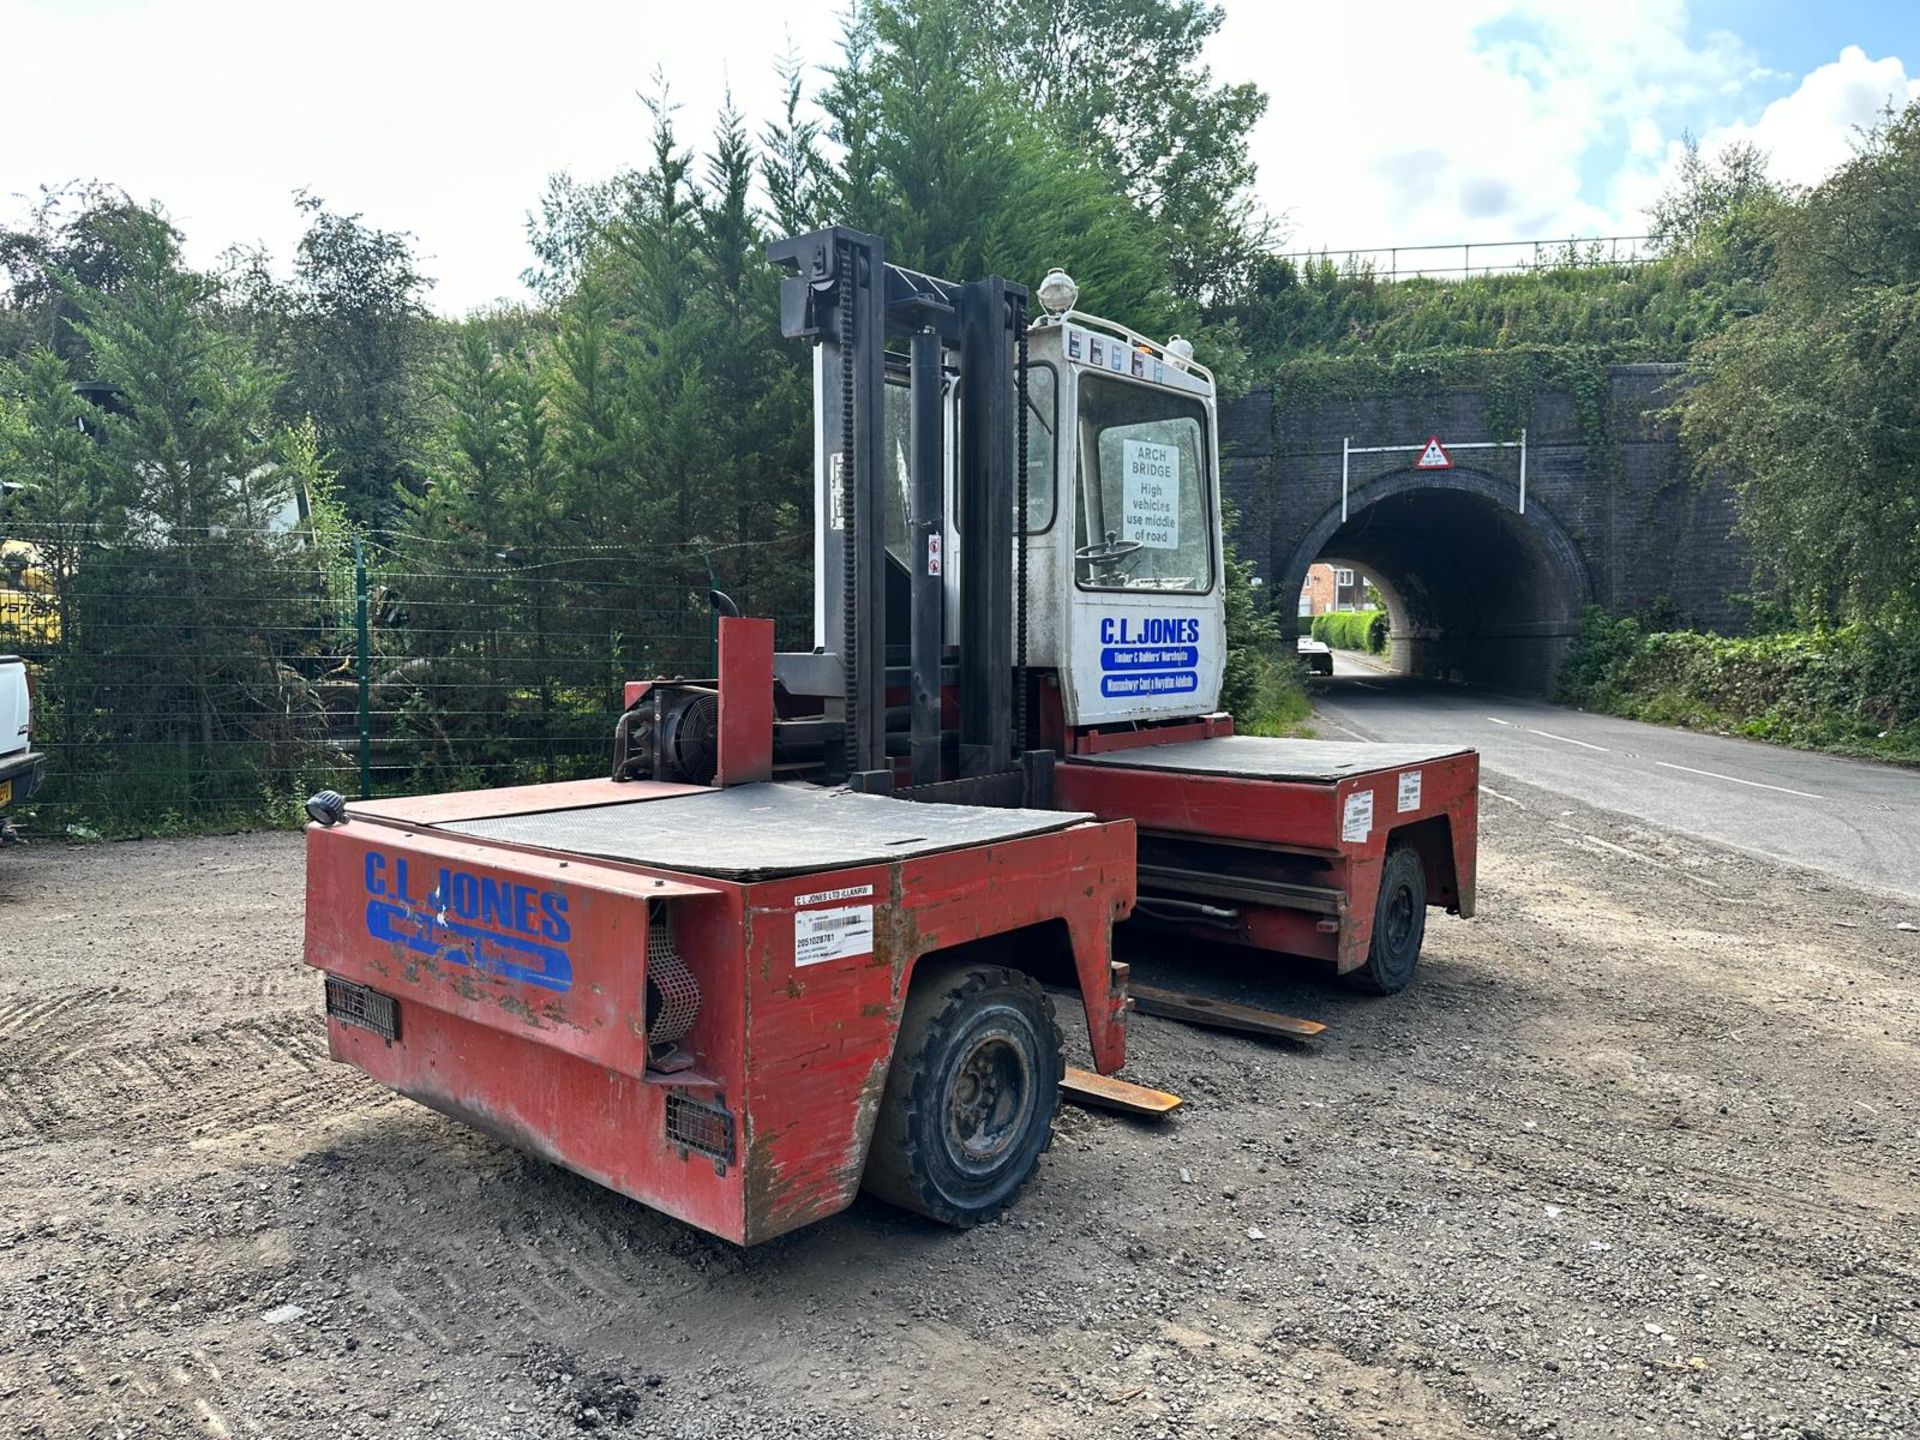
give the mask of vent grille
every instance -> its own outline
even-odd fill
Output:
[[[665,1126],[668,1139],[677,1144],[728,1163],[733,1160],[734,1124],[732,1115],[722,1106],[701,1101],[682,1091],[668,1091],[665,1106]]]
[[[330,1017],[371,1031],[390,1041],[399,1040],[399,1009],[396,999],[366,987],[329,974],[325,980],[325,1009]]]
[[[667,906],[655,903],[649,917],[646,968],[647,996],[647,1039],[656,1052],[673,1047],[690,1032],[699,1011],[700,992],[695,979],[677,949]]]

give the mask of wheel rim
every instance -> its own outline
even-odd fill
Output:
[[[1014,1150],[1028,1126],[1034,1095],[1033,1071],[1027,1049],[1011,1031],[999,1027],[977,1034],[952,1072],[946,1109],[946,1128],[949,1152],[957,1166],[974,1174],[992,1170]]]
[[[1389,949],[1397,955],[1407,946],[1415,922],[1415,912],[1411,886],[1403,883],[1395,889],[1385,917],[1386,940]]]

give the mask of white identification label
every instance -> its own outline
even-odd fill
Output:
[[[873,895],[873,887],[870,883],[824,891],[797,895],[793,902],[796,908],[817,904],[865,897]]]
[[[1154,549],[1171,550],[1179,548],[1180,455],[1177,446],[1130,440],[1122,441],[1123,495],[1122,538]]]
[[[833,960],[872,954],[874,906],[864,905],[801,911],[795,914],[795,965],[801,967]]]
[[[1374,796],[1371,790],[1353,792],[1346,798],[1343,815],[1342,840],[1347,843],[1364,842],[1369,836],[1373,827],[1374,807]]]
[[[1422,771],[1402,772],[1398,779],[1397,811],[1403,813],[1418,810],[1421,804],[1422,786]]]

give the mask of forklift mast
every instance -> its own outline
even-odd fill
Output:
[[[908,791],[928,799],[1000,804],[1033,802],[1028,736],[1024,642],[1027,604],[1024,557],[1016,555],[1013,520],[1024,501],[1027,288],[1000,277],[953,283],[886,263],[880,238],[838,226],[775,242],[769,257],[788,271],[780,298],[783,333],[813,341],[818,452],[814,654],[776,656],[775,677],[791,695],[819,697],[842,726],[840,754],[827,756],[827,774],[858,790],[888,793],[896,775],[888,751],[888,693],[905,691]],[[906,531],[888,551],[888,486],[895,482],[886,416],[890,369],[906,379]],[[952,695],[959,727],[953,765],[942,764],[942,698]],[[946,583],[958,559],[947,554],[948,515],[967,546],[957,591]],[[957,456],[955,495],[946,494],[950,454]]]
[[[1121,743],[1159,743],[1229,733],[1232,720],[1216,711],[1227,650],[1214,379],[1179,338],[1163,343],[1072,308],[1078,292],[1063,272],[1050,273],[1039,294],[1046,312],[1028,325],[1027,288],[998,277],[961,285],[886,263],[879,238],[837,227],[774,243],[768,253],[789,272],[782,289],[783,333],[813,342],[816,409],[816,652],[776,657],[775,673],[787,695],[812,697],[814,719],[787,715],[776,727],[786,737],[812,727],[816,755],[829,735],[840,745],[813,774],[858,789],[900,793],[967,804],[1047,804],[1053,759]],[[957,731],[942,730],[943,708],[959,722]]]

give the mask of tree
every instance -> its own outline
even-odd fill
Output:
[[[540,201],[540,214],[527,214],[525,227],[529,245],[537,261],[521,273],[522,281],[549,305],[561,302],[580,282],[594,248],[602,239],[612,216],[622,177],[599,183],[584,183],[563,171],[550,176]]]
[[[1201,0],[973,0],[970,6],[991,73],[1020,77],[1019,94],[1078,151],[1089,151],[1161,234],[1177,293],[1200,303],[1218,303],[1235,295],[1270,236],[1271,226],[1248,194],[1255,173],[1247,142],[1268,101],[1255,84],[1218,84],[1201,56],[1226,17],[1220,6]]]
[[[1739,491],[1741,524],[1771,575],[1804,609],[1818,616],[1920,617],[1920,219],[1920,101],[1877,126],[1851,161],[1798,201],[1778,207],[1775,257],[1767,307],[1703,344],[1695,354],[1698,381],[1681,400],[1683,436],[1703,464],[1731,475]]]
[[[805,67],[791,50],[775,66],[783,94],[782,114],[762,128],[760,174],[767,198],[768,216],[774,229],[783,236],[800,233],[820,225],[828,172],[820,147],[821,123],[803,114]]]
[[[81,312],[81,294],[119,294],[130,282],[140,256],[157,243],[177,262],[181,236],[157,206],[140,206],[121,189],[95,181],[42,188],[23,229],[0,229],[0,274],[6,280],[6,305],[0,312],[0,356],[23,358],[33,348],[46,347],[71,364],[80,379],[91,379],[87,343],[75,326]]]
[[[98,544],[108,516],[109,471],[89,427],[96,423],[93,407],[76,392],[69,364],[51,348],[41,347],[18,366],[0,364],[0,537],[21,547],[10,554],[40,575],[41,587],[25,592],[27,631],[50,636],[52,644],[41,658],[55,673],[55,685],[65,685],[86,639],[77,604],[81,559]],[[15,635],[3,642],[11,649],[31,649],[30,638]]]
[[[57,633],[45,665],[41,712],[49,738],[65,741],[65,791],[135,805],[144,794],[177,814],[261,814],[271,773],[285,785],[316,734],[317,704],[303,664],[325,648],[327,584],[338,529],[314,524],[314,507],[327,508],[327,483],[309,439],[274,424],[274,377],[253,360],[241,338],[221,326],[218,284],[180,266],[175,232],[160,217],[121,211],[112,236],[113,284],[100,289],[57,275],[92,404],[76,395],[75,363],[43,349],[13,374],[0,466],[20,486],[8,508],[9,530],[30,538],[50,569]]]
[[[1686,133],[1675,180],[1647,211],[1647,222],[1654,241],[1663,251],[1687,250],[1755,206],[1780,198],[1784,191],[1768,175],[1768,155],[1751,142],[1737,141],[1725,145],[1710,159],[1704,156],[1696,138]]]
[[[876,0],[849,20],[843,62],[820,101],[831,119],[830,135],[841,147],[834,190],[843,222],[884,236],[890,260],[939,275],[966,279],[997,272],[1032,284],[1058,263],[1080,282],[1084,307],[1125,319],[1143,330],[1193,329],[1196,311],[1175,297],[1166,237],[1127,195],[1123,181],[1047,108],[1037,108],[1009,79],[1005,59],[991,49],[972,0]]]
[[[289,426],[311,416],[351,517],[362,524],[379,525],[396,517],[401,496],[419,488],[422,418],[420,376],[433,339],[423,299],[432,282],[420,271],[409,233],[371,228],[360,215],[331,213],[319,197],[301,191],[295,203],[309,223],[295,253],[290,284],[274,280],[264,254],[245,252],[232,265],[232,304],[263,358],[285,378],[275,397],[275,411]]]

